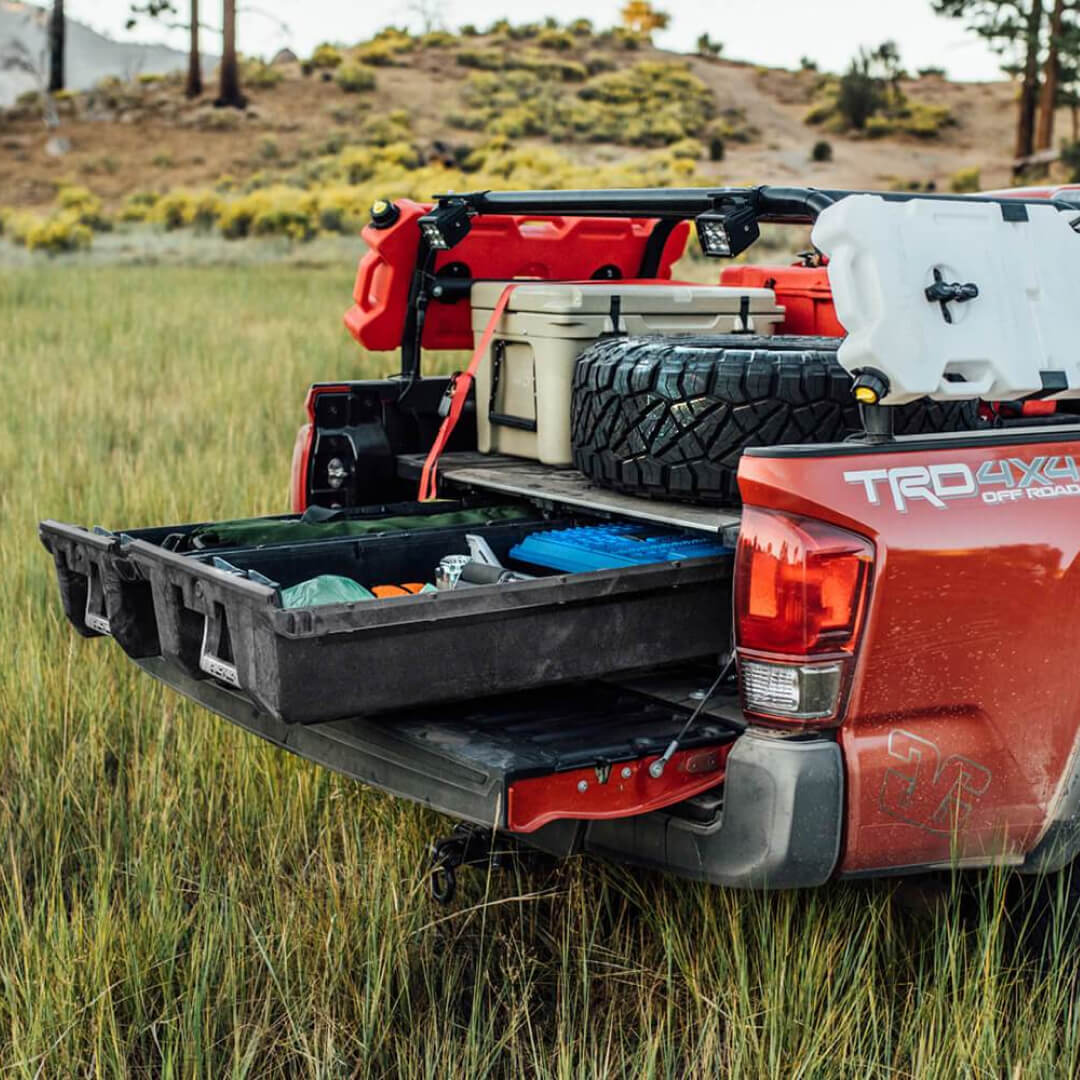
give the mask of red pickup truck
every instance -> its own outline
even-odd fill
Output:
[[[938,395],[898,394],[894,371],[842,367],[846,317],[820,252],[792,268],[730,264],[719,280],[740,305],[715,334],[625,333],[666,286],[693,220],[707,255],[738,256],[768,223],[807,225],[854,194],[783,188],[497,193],[443,196],[431,204],[376,204],[347,327],[369,349],[401,348],[401,372],[393,378],[313,385],[292,465],[292,514],[267,519],[111,530],[42,522],[67,617],[83,636],[110,635],[149,675],[285,749],[472,825],[435,852],[439,887],[495,833],[557,855],[586,852],[734,887],[786,888],[936,867],[1006,864],[1028,872],[1064,867],[1080,850],[1080,677],[1070,643],[1080,638],[1080,426],[1070,426],[1071,374],[1049,369],[1010,406],[988,405],[972,363],[944,375]],[[602,296],[604,331],[572,361],[571,462],[476,450],[479,419],[533,437],[541,415],[509,415],[472,386],[478,365],[505,361],[490,345],[516,287],[575,281],[579,306]],[[934,199],[934,206],[990,213],[1022,230],[1030,218],[1080,219],[1080,191],[1060,189]],[[949,282],[938,273],[911,296],[951,326],[997,302],[982,282]],[[292,603],[293,590],[328,577],[366,583],[365,598]],[[424,351],[477,348],[472,372],[449,377],[422,374]],[[479,283],[508,283],[491,311],[479,312]],[[519,314],[521,342],[538,326]],[[878,201],[907,204],[921,197],[889,194]],[[558,313],[560,334],[581,323]],[[691,285],[672,304],[698,302]]]

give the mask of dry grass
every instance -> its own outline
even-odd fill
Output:
[[[747,895],[577,861],[527,878],[470,876],[453,912],[430,908],[419,874],[427,840],[447,823],[262,744],[150,682],[107,641],[81,641],[62,620],[49,562],[34,533],[41,516],[121,526],[278,511],[284,506],[288,454],[308,381],[386,371],[390,359],[363,356],[348,345],[338,323],[353,272],[278,266],[210,269],[38,268],[0,274],[0,845],[0,1068],[5,1076],[622,1077],[663,1076],[1034,1077],[1077,1074],[1080,1045],[1076,960],[1061,933],[1052,935],[1049,967],[1026,968],[1003,926],[1005,877],[945,896],[935,919],[916,919],[893,908],[890,884],[840,885],[801,895]]]

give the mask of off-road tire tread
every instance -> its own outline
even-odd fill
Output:
[[[572,393],[572,440],[575,467],[599,485],[626,493],[730,505],[739,501],[735,470],[746,447],[840,441],[862,430],[849,376],[835,358],[841,338],[724,336],[702,338],[609,338],[592,345],[577,362]],[[971,429],[979,425],[976,402],[937,402],[925,399],[895,408],[895,434],[918,434]]]

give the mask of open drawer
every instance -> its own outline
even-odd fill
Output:
[[[731,555],[567,574],[555,573],[533,580],[386,599],[294,609],[282,608],[279,588],[215,567],[211,552],[167,550],[162,541],[190,527],[104,535],[74,526],[44,521],[41,536],[56,561],[67,616],[85,634],[109,632],[135,660],[155,656],[190,679],[208,680],[233,688],[264,713],[286,723],[316,723],[601,676],[722,654],[730,648]],[[283,587],[326,573],[372,582],[428,581],[441,557],[467,550],[466,533],[481,535],[501,561],[530,533],[580,523],[577,517],[547,518],[531,511],[489,523],[229,548],[226,560],[235,571],[254,571]]]

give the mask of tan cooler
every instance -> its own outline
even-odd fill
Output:
[[[770,289],[699,285],[659,284],[638,285],[607,282],[576,284],[523,281],[517,285],[497,325],[487,354],[482,361],[475,377],[479,451],[509,454],[567,467],[572,461],[570,426],[571,390],[576,359],[589,345],[605,334],[654,335],[744,332],[768,336],[785,315]],[[478,343],[507,282],[477,282],[471,289],[472,325]]]

